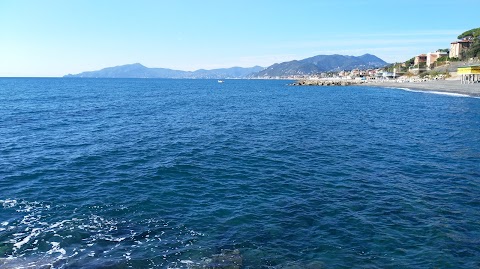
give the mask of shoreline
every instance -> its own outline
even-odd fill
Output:
[[[363,86],[376,87],[406,89],[425,92],[440,93],[448,93],[464,95],[475,97],[480,97],[480,83],[468,84],[461,84],[460,80],[432,80],[411,82],[407,81],[386,80],[378,81],[362,81],[348,80],[344,81],[338,80],[307,80],[298,81],[289,85],[296,86]]]
[[[480,97],[480,83],[472,84],[461,84],[459,80],[428,80],[430,81],[414,82],[405,82],[387,81],[381,82],[367,83],[364,85],[374,87],[397,88],[405,88],[411,90],[426,92],[439,93],[450,93],[464,95],[474,97]]]

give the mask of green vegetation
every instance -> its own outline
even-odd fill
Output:
[[[479,28],[475,28],[464,32],[458,36],[458,39],[469,39],[473,41],[471,44],[469,49],[462,53],[462,58],[466,57],[467,58],[473,58],[477,57],[480,58],[480,26]],[[445,64],[448,62],[452,62],[461,61],[457,58],[449,58],[448,56],[444,56],[437,59],[434,66],[440,66]],[[420,65],[414,65],[414,61],[415,57],[403,62],[403,69],[407,69],[410,67],[417,68],[421,68],[425,67],[425,63],[420,63]],[[443,52],[449,52],[448,47],[443,49],[439,49],[436,51]],[[390,65],[390,66],[386,67],[388,71],[393,70],[394,66]]]
[[[435,77],[441,74],[439,71],[437,71],[434,70],[429,72],[428,71],[428,75],[431,77]]]
[[[447,62],[455,62],[459,61],[459,59],[455,57],[451,58],[447,56],[442,56],[444,57],[439,57],[436,61],[437,66],[439,66],[445,64]]]
[[[413,65],[414,63],[415,57],[412,57],[412,58],[406,61],[404,62],[406,63],[404,63],[407,68]]]
[[[445,62],[450,60],[451,59],[447,56],[442,56],[444,57],[440,57],[435,61],[438,62]],[[456,59],[455,57],[454,59]]]
[[[469,58],[478,57],[480,57],[480,28],[475,28],[464,32],[464,33],[458,36],[458,39],[462,39],[467,38],[474,40],[470,47],[466,52],[465,56]]]
[[[394,72],[394,68],[395,70],[395,71],[400,73],[403,72],[404,72],[408,69],[406,68],[404,63],[393,63],[395,64],[390,64],[382,69],[388,72]]]
[[[414,65],[414,68],[426,68],[426,64],[427,63],[423,62],[418,63],[420,64]]]
[[[471,38],[476,38],[480,37],[480,28],[476,28],[466,31],[458,36],[458,39]]]
[[[466,56],[471,58],[474,57],[480,57],[480,39],[476,39],[466,53]]]
[[[432,71],[420,73],[419,76],[419,78],[423,78],[428,77],[429,79],[442,78],[447,78],[451,77],[450,73],[446,72],[441,72],[434,70],[432,70]]]

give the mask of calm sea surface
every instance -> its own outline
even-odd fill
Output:
[[[221,85],[214,80],[95,79],[0,79],[0,268],[380,268],[480,268],[480,99],[365,87],[288,87],[286,81],[258,81],[228,80]]]

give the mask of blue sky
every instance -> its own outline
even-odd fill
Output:
[[[480,4],[477,0],[435,1],[408,0],[398,1],[368,1],[356,0],[330,1],[244,0],[240,1],[216,0],[123,1],[95,0],[0,0],[0,76],[55,76],[138,62],[150,67],[160,67],[185,70],[208,69],[237,66],[247,67],[256,65],[267,66],[277,62],[304,58],[320,54],[342,54],[351,55],[374,54],[389,62],[404,61],[417,54],[424,53],[447,47],[461,32],[480,26],[478,11]]]

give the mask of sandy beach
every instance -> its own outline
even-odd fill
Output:
[[[480,83],[472,84],[461,84],[459,80],[430,80],[432,81],[414,82],[408,82],[386,81],[368,83],[365,85],[376,87],[385,87],[406,88],[414,90],[429,91],[437,92],[454,93],[467,95],[476,97],[480,97]]]

